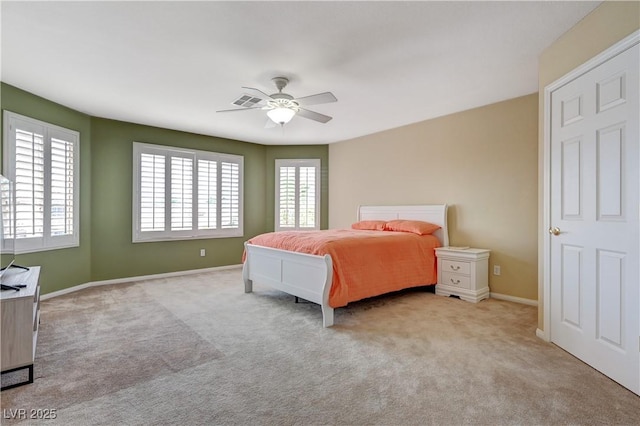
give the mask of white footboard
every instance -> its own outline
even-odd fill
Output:
[[[270,286],[276,289],[320,305],[322,310],[324,327],[331,327],[334,322],[334,312],[328,303],[333,274],[332,260],[329,255],[319,256],[293,252],[249,244],[245,243],[246,258],[243,268],[243,276],[246,294],[253,291],[252,283],[254,282]]]

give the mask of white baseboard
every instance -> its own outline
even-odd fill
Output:
[[[243,264],[238,264],[236,265],[232,265],[216,267],[198,269],[165,273],[141,276],[129,277],[91,282],[78,285],[68,288],[50,293],[45,294],[41,296],[41,300],[45,300],[67,294],[87,288],[97,286],[135,282],[145,280],[171,277],[204,273],[223,270],[241,268]]]
[[[491,291],[490,296],[492,298],[514,302],[528,305],[533,306],[538,306],[538,301],[536,300],[528,299],[502,294],[492,292]]]
[[[538,328],[537,330],[536,328],[536,336],[541,339],[547,342],[550,342],[550,336],[544,331]]]

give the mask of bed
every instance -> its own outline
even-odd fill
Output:
[[[358,208],[357,222],[370,221],[396,221],[400,220],[429,222],[440,227],[428,235],[414,235],[408,244],[417,244],[415,249],[425,256],[434,256],[423,260],[428,266],[415,271],[409,275],[411,264],[401,264],[400,260],[414,255],[390,257],[394,263],[381,265],[380,252],[371,254],[364,249],[369,246],[369,239],[389,239],[391,244],[402,244],[399,239],[409,239],[410,232],[332,230],[314,232],[327,241],[339,238],[344,234],[350,245],[340,253],[330,250],[325,254],[312,254],[294,250],[299,248],[290,249],[274,248],[269,240],[274,238],[291,242],[295,233],[297,239],[308,235],[308,231],[275,232],[255,237],[245,243],[243,274],[245,293],[251,293],[256,282],[320,305],[323,317],[323,327],[331,327],[334,323],[334,309],[354,301],[383,294],[376,285],[367,286],[376,267],[391,271],[396,270],[401,278],[393,280],[394,288],[383,291],[388,292],[411,287],[436,284],[435,255],[433,247],[448,246],[447,205],[412,205],[408,206],[362,206]],[[344,286],[360,284],[356,290],[349,289],[344,296]],[[386,249],[388,253],[396,253],[398,245],[391,249]],[[343,258],[346,253],[351,255],[349,259]],[[342,268],[343,262],[349,268]]]

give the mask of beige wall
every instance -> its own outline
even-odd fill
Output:
[[[539,306],[538,327],[544,331],[543,314],[543,258],[542,254],[544,233],[543,224],[543,155],[544,137],[543,133],[544,119],[544,88],[572,70],[640,28],[640,2],[621,2],[607,1],[597,8],[542,53],[539,59],[539,164],[539,204],[540,208],[538,241],[540,262],[539,269]]]
[[[503,102],[426,121],[335,144],[329,145],[329,224],[330,228],[347,227],[356,220],[357,206],[363,204],[450,204],[449,218],[451,245],[466,245],[491,249],[490,271],[496,263],[501,266],[502,276],[489,275],[492,292],[528,299],[537,299],[537,139],[537,93]]]

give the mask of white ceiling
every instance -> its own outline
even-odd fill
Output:
[[[539,54],[600,3],[576,1],[494,2],[401,2],[270,2],[211,2],[1,2],[1,80],[7,83],[90,115],[264,144],[323,144],[344,140],[536,92]],[[243,93],[241,86],[256,87],[270,94],[276,91],[270,79],[283,74],[291,80],[285,91],[296,98],[330,90],[339,101],[308,108],[335,118],[325,125],[296,116],[287,126],[265,129],[266,115],[261,109],[219,114]]]

